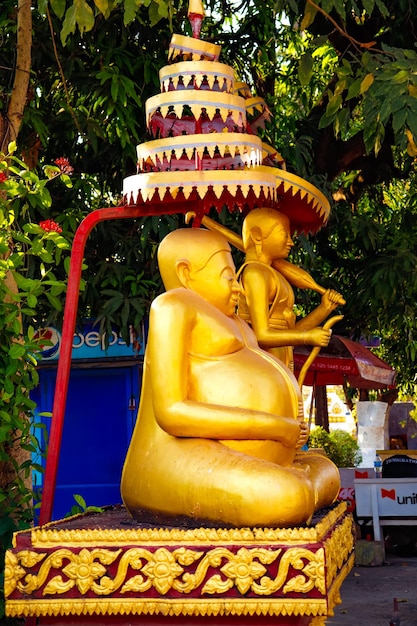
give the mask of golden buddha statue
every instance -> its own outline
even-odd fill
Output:
[[[142,514],[143,510],[158,514],[179,516],[239,526],[292,526],[308,521],[315,510],[333,502],[339,491],[339,472],[325,456],[298,451],[307,440],[308,432],[300,412],[300,389],[291,371],[280,360],[260,348],[254,332],[235,312],[241,289],[237,279],[229,245],[222,235],[202,229],[179,229],[169,234],[159,246],[158,261],[166,292],[155,299],[151,308],[141,399],[137,421],[123,470],[121,492],[126,507],[134,517]]]

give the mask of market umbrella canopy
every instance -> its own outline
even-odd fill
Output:
[[[361,344],[341,336],[333,335],[327,347],[322,349],[308,370],[304,384],[321,386],[334,385],[341,385],[347,382],[353,387],[361,389],[371,389],[386,388],[395,386],[395,379],[396,373],[394,369]],[[311,348],[304,346],[295,346],[294,351],[294,363],[295,375],[298,377],[300,371],[311,352]]]

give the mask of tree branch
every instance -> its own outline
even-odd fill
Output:
[[[311,5],[314,9],[323,15],[334,27],[342,36],[346,38],[357,48],[364,48],[369,49],[376,45],[376,41],[365,42],[361,42],[349,35],[346,30],[339,26],[336,20],[335,20],[323,9],[312,0],[307,0],[307,3]]]
[[[15,141],[18,135],[20,128],[26,103],[30,76],[31,62],[32,34],[32,13],[31,0],[18,0],[17,21],[17,43],[16,66],[13,86],[8,108],[7,113],[7,117],[9,126],[3,138],[3,148],[5,143],[11,141]]]

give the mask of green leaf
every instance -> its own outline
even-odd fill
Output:
[[[342,103],[342,95],[338,94],[330,98],[330,99],[326,108],[326,116],[329,117],[335,114],[339,109]]]
[[[25,347],[20,344],[16,343],[14,343],[9,350],[9,357],[12,359],[18,359],[24,356],[26,351]]]
[[[164,16],[160,10],[160,6],[155,2],[152,2],[149,7],[149,13],[150,23],[152,27],[156,25]],[[161,3],[161,7],[163,8],[163,6]]]
[[[46,292],[46,295],[48,300],[52,307],[58,311],[62,311],[62,304],[60,300],[60,299],[48,292]]]
[[[300,60],[298,67],[298,73],[300,82],[303,87],[309,84],[313,71],[314,62],[311,53],[307,52],[307,53],[303,54]]]
[[[58,18],[62,19],[63,15],[64,16],[66,4],[66,0],[48,0],[50,1],[50,5],[53,11]]]
[[[10,437],[10,425],[5,425],[7,426],[0,426],[0,442],[5,442],[9,441]]]
[[[44,232],[42,228],[37,224],[33,223],[27,223],[23,225],[23,229],[26,233],[39,234],[44,234]]]
[[[36,296],[32,294],[28,294],[27,299],[27,303],[29,307],[34,308],[36,307],[37,303],[37,298]]]
[[[345,0],[334,0],[334,6],[339,14],[345,22],[346,16],[346,4]]]
[[[81,34],[89,31],[93,28],[95,20],[93,11],[86,0],[74,0],[74,5],[76,9],[76,21]]]
[[[84,498],[79,494],[74,494],[74,499],[80,507],[84,510],[86,509],[86,502]]]
[[[60,36],[62,45],[65,46],[66,41],[69,35],[74,33],[76,28],[76,14],[75,7],[73,4],[66,12],[62,27]]]
[[[124,25],[127,26],[136,18],[136,15],[138,7],[136,0],[124,0],[124,16],[123,14]]]
[[[60,180],[64,183],[67,188],[71,188],[73,187],[73,183],[69,175],[65,174],[61,174],[60,176]]]
[[[27,278],[23,276],[17,272],[13,272],[13,275],[16,282],[19,288],[23,290],[28,291],[32,289],[36,286],[36,281],[32,280],[34,279]]]
[[[414,108],[408,107],[407,114],[407,123],[414,137],[417,137],[417,112]]]
[[[406,108],[402,108],[394,113],[393,117],[393,121],[392,123],[394,132],[397,133],[401,131],[403,131],[406,121],[407,115],[407,110]]]
[[[301,32],[307,30],[309,26],[313,23],[317,13],[317,8],[312,5],[308,2],[306,2],[304,12],[304,14],[300,27]]]
[[[374,8],[374,4],[375,4],[374,0],[361,0],[363,1],[363,5],[365,10],[369,17],[372,13]]]
[[[351,100],[349,99],[355,98],[359,96],[361,90],[362,78],[358,78],[349,86],[348,91],[346,98],[346,100]]]
[[[77,26],[81,34],[92,30],[95,20],[93,11],[86,0],[74,0],[73,4],[66,12],[61,33],[61,41],[64,46],[69,35],[74,33]]]
[[[389,16],[389,12],[387,8],[383,2],[381,1],[383,0],[376,0],[376,2],[375,2],[380,12],[383,17],[387,17]]]
[[[360,93],[362,94],[368,91],[368,90],[373,83],[375,78],[373,74],[372,73],[368,73],[362,81],[360,85]]]
[[[114,75],[111,82],[111,96],[113,100],[113,101],[117,101],[118,98],[119,88],[118,76]]]
[[[109,17],[112,6],[111,3],[110,4],[108,0],[94,0],[94,3],[98,10],[103,14],[106,19]]]
[[[398,84],[401,83],[405,83],[409,81],[410,77],[409,71],[407,70],[401,70],[395,74],[392,78],[393,82]]]

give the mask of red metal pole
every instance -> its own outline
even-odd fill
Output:
[[[39,522],[41,526],[51,520],[53,507],[58,466],[66,402],[71,364],[72,346],[77,314],[79,290],[85,246],[88,237],[92,229],[99,222],[112,219],[132,218],[143,216],[143,207],[133,206],[120,206],[95,210],[82,221],[76,232],[72,249],[62,332],[61,346],[58,366],[47,457]]]

